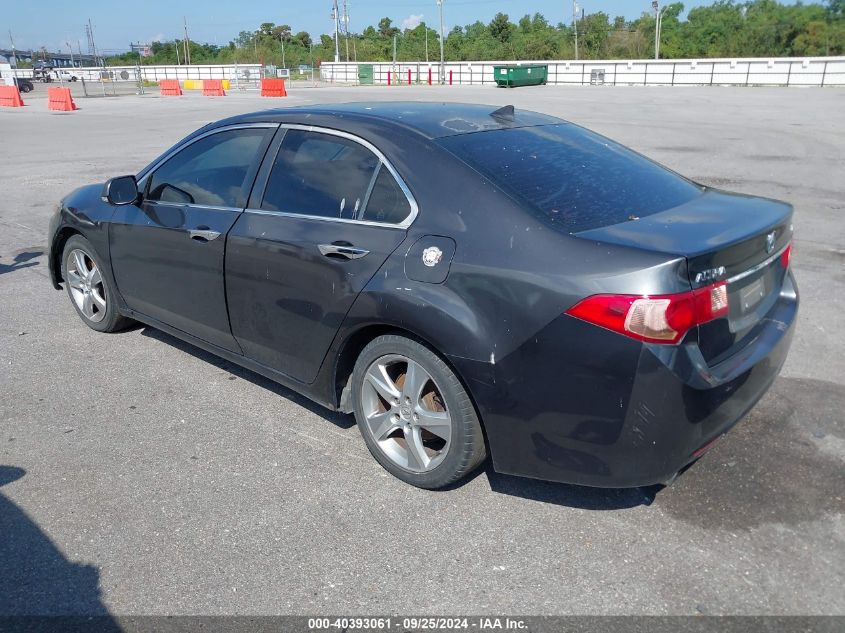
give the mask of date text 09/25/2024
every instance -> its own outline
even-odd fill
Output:
[[[520,618],[500,617],[480,617],[474,618],[460,617],[324,617],[317,617],[308,619],[308,631],[335,630],[383,631],[400,630],[406,631],[445,630],[465,630],[486,631],[509,630],[523,630],[527,628],[526,622]]]

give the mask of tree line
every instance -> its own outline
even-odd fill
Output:
[[[711,5],[695,7],[681,20],[684,4],[677,2],[666,6],[662,12],[660,58],[819,56],[845,54],[845,0],[827,0],[823,3],[785,5],[773,0],[752,0],[744,2],[718,0]],[[624,59],[653,57],[656,20],[653,13],[645,13],[632,21],[620,16],[613,18],[601,11],[580,16],[575,24],[551,24],[542,14],[525,15],[513,23],[507,14],[497,13],[488,24],[478,21],[465,26],[456,26],[444,36],[445,59],[449,61],[479,60],[574,59],[577,29],[578,57],[582,59]],[[263,63],[292,68],[335,60],[335,40],[326,33],[314,42],[306,31],[294,32],[290,25],[265,22],[254,31],[243,31],[226,46],[190,42],[191,63]],[[439,61],[438,31],[424,22],[410,29],[398,29],[390,18],[386,17],[359,33],[341,33],[338,42],[340,61],[390,61],[395,54],[397,61]],[[184,61],[184,44],[180,41],[152,43],[151,56],[139,60],[144,64],[173,64]],[[139,63],[138,53],[127,53],[107,59],[110,65]]]

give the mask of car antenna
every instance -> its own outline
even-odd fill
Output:
[[[489,114],[491,117],[505,119],[511,121],[515,121],[515,110],[513,105],[506,105]]]

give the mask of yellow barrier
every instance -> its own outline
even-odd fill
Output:
[[[189,80],[191,79],[182,81],[184,90],[203,90],[203,80]],[[223,79],[222,82],[222,86],[224,90],[230,90],[230,81]]]

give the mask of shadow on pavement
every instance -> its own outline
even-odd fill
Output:
[[[18,253],[13,259],[11,264],[7,264],[0,261],[0,275],[22,269],[39,265],[39,262],[31,261],[41,256],[44,252],[40,250],[31,250]]]
[[[338,427],[348,429],[356,425],[354,418],[350,415],[332,411],[320,405],[290,389],[258,374],[201,349],[189,343],[149,326],[141,325],[141,334],[172,346],[201,360],[232,374],[231,379],[240,378],[270,391],[281,397],[285,398],[319,416]]]
[[[47,630],[76,629],[76,624],[85,624],[79,616],[92,617],[98,631],[121,631],[100,600],[99,571],[93,566],[70,562],[42,530],[30,519],[24,511],[4,495],[0,494],[0,556],[2,570],[0,577],[0,630]],[[26,473],[22,468],[0,465],[0,487],[21,479]],[[46,619],[32,616],[52,616]]]
[[[759,404],[713,449],[668,487],[659,486],[625,489],[603,489],[534,480],[495,473],[489,463],[484,471],[494,492],[569,507],[592,510],[613,510],[651,506],[676,519],[709,529],[749,529],[768,523],[793,525],[845,512],[845,458],[840,447],[845,436],[845,386],[831,382],[805,379],[780,378]],[[142,334],[166,343],[230,373],[236,378],[247,380],[295,403],[341,428],[348,429],[356,424],[352,416],[331,411],[272,381],[151,327],[143,327]],[[458,488],[465,484],[465,479],[451,488]]]
[[[496,492],[543,502],[584,509],[599,510],[625,509],[643,505],[650,505],[661,486],[629,489],[603,489],[546,482],[496,473],[488,462],[487,468],[447,489],[461,487],[485,471],[492,489]],[[353,416],[331,411],[301,395],[260,375],[205,351],[157,329],[141,325],[141,334],[170,345],[203,361],[229,372],[234,376],[251,382],[291,401],[343,429],[348,429],[356,424]]]
[[[708,529],[749,530],[764,524],[795,525],[834,517],[845,512],[845,454],[842,449],[845,438],[845,386],[827,381],[780,377],[771,390],[733,430],[698,462],[658,496],[654,506],[674,518]]]
[[[618,510],[651,505],[662,486],[620,489],[610,488],[597,488],[543,481],[496,473],[488,462],[485,473],[494,492],[557,505],[588,510]]]

